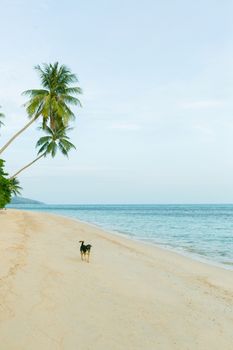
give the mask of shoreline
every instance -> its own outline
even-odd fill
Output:
[[[232,328],[233,291],[232,272],[192,260],[174,252],[116,235],[71,218],[46,213],[14,210],[8,210],[0,216],[0,296],[2,301],[0,307],[0,338],[5,350],[17,349],[50,350],[101,350],[107,347],[113,350],[168,350],[220,350],[232,350],[233,339]],[[78,241],[83,239],[87,243],[92,244],[90,263],[82,262],[80,258]]]
[[[197,254],[193,253],[184,251],[186,250],[178,250],[178,248],[173,248],[166,245],[163,245],[152,240],[141,239],[136,237],[130,236],[129,234],[115,230],[111,230],[107,228],[105,228],[100,225],[74,218],[73,218],[75,221],[84,223],[85,224],[95,227],[98,229],[103,230],[107,235],[107,233],[119,236],[120,237],[124,238],[151,246],[173,253],[175,253],[189,259],[205,264],[233,272],[233,264],[232,262],[232,267],[229,265],[222,263],[216,261],[203,258]],[[56,214],[58,215],[56,216],[61,216],[67,218],[68,218],[68,216],[64,216]]]
[[[93,223],[88,221],[82,220],[78,218],[59,214],[55,213],[49,213],[43,210],[39,211],[27,209],[7,208],[9,210],[17,210],[29,212],[42,213],[54,215],[60,217],[66,218],[85,224],[89,225],[93,227],[101,230],[108,234],[108,233],[114,235],[128,239],[134,241],[158,248],[172,253],[175,253],[189,259],[205,264],[233,272],[233,263],[228,265],[217,261],[212,260],[207,257],[201,257],[200,255],[186,251],[183,249],[179,250],[178,248],[172,248],[167,245],[163,245],[152,240],[141,239],[124,232],[104,227],[99,224]]]
[[[68,218],[75,221],[91,226],[97,229],[101,230],[107,234],[115,235],[130,240],[147,245],[155,247],[159,249],[174,253],[181,256],[194,261],[202,263],[207,265],[216,267],[224,270],[231,271],[233,272],[233,262],[232,264],[232,268],[231,265],[227,267],[227,264],[222,263],[212,260],[207,259],[209,258],[201,258],[198,254],[190,253],[186,252],[185,250],[181,251],[175,248],[174,249],[168,246],[162,245],[152,240],[146,240],[131,236],[128,234],[124,232],[109,229],[97,224],[76,218],[63,215],[55,214],[51,214],[59,217]]]

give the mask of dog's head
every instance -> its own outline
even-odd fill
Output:
[[[80,240],[79,243],[84,243],[84,241]]]

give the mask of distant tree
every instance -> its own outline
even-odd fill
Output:
[[[22,187],[21,186],[20,188],[19,181],[18,179],[14,177],[15,178],[9,179],[9,186],[11,191],[11,195],[14,194],[12,195],[17,196],[21,194]]]

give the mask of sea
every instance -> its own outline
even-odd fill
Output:
[[[51,213],[72,218],[96,225],[108,231],[118,234],[126,236],[132,239],[156,245],[192,257],[192,258],[233,270],[233,204],[203,205],[180,205],[115,205],[27,205],[12,205],[8,207],[26,210]]]

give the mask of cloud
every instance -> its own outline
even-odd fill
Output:
[[[137,131],[141,129],[141,126],[139,124],[126,122],[119,122],[117,123],[112,123],[108,128],[112,130],[118,130],[133,131]]]
[[[214,108],[223,107],[225,103],[225,101],[221,100],[217,100],[211,99],[213,100],[204,100],[185,102],[181,103],[181,108],[186,109],[205,109]]]

